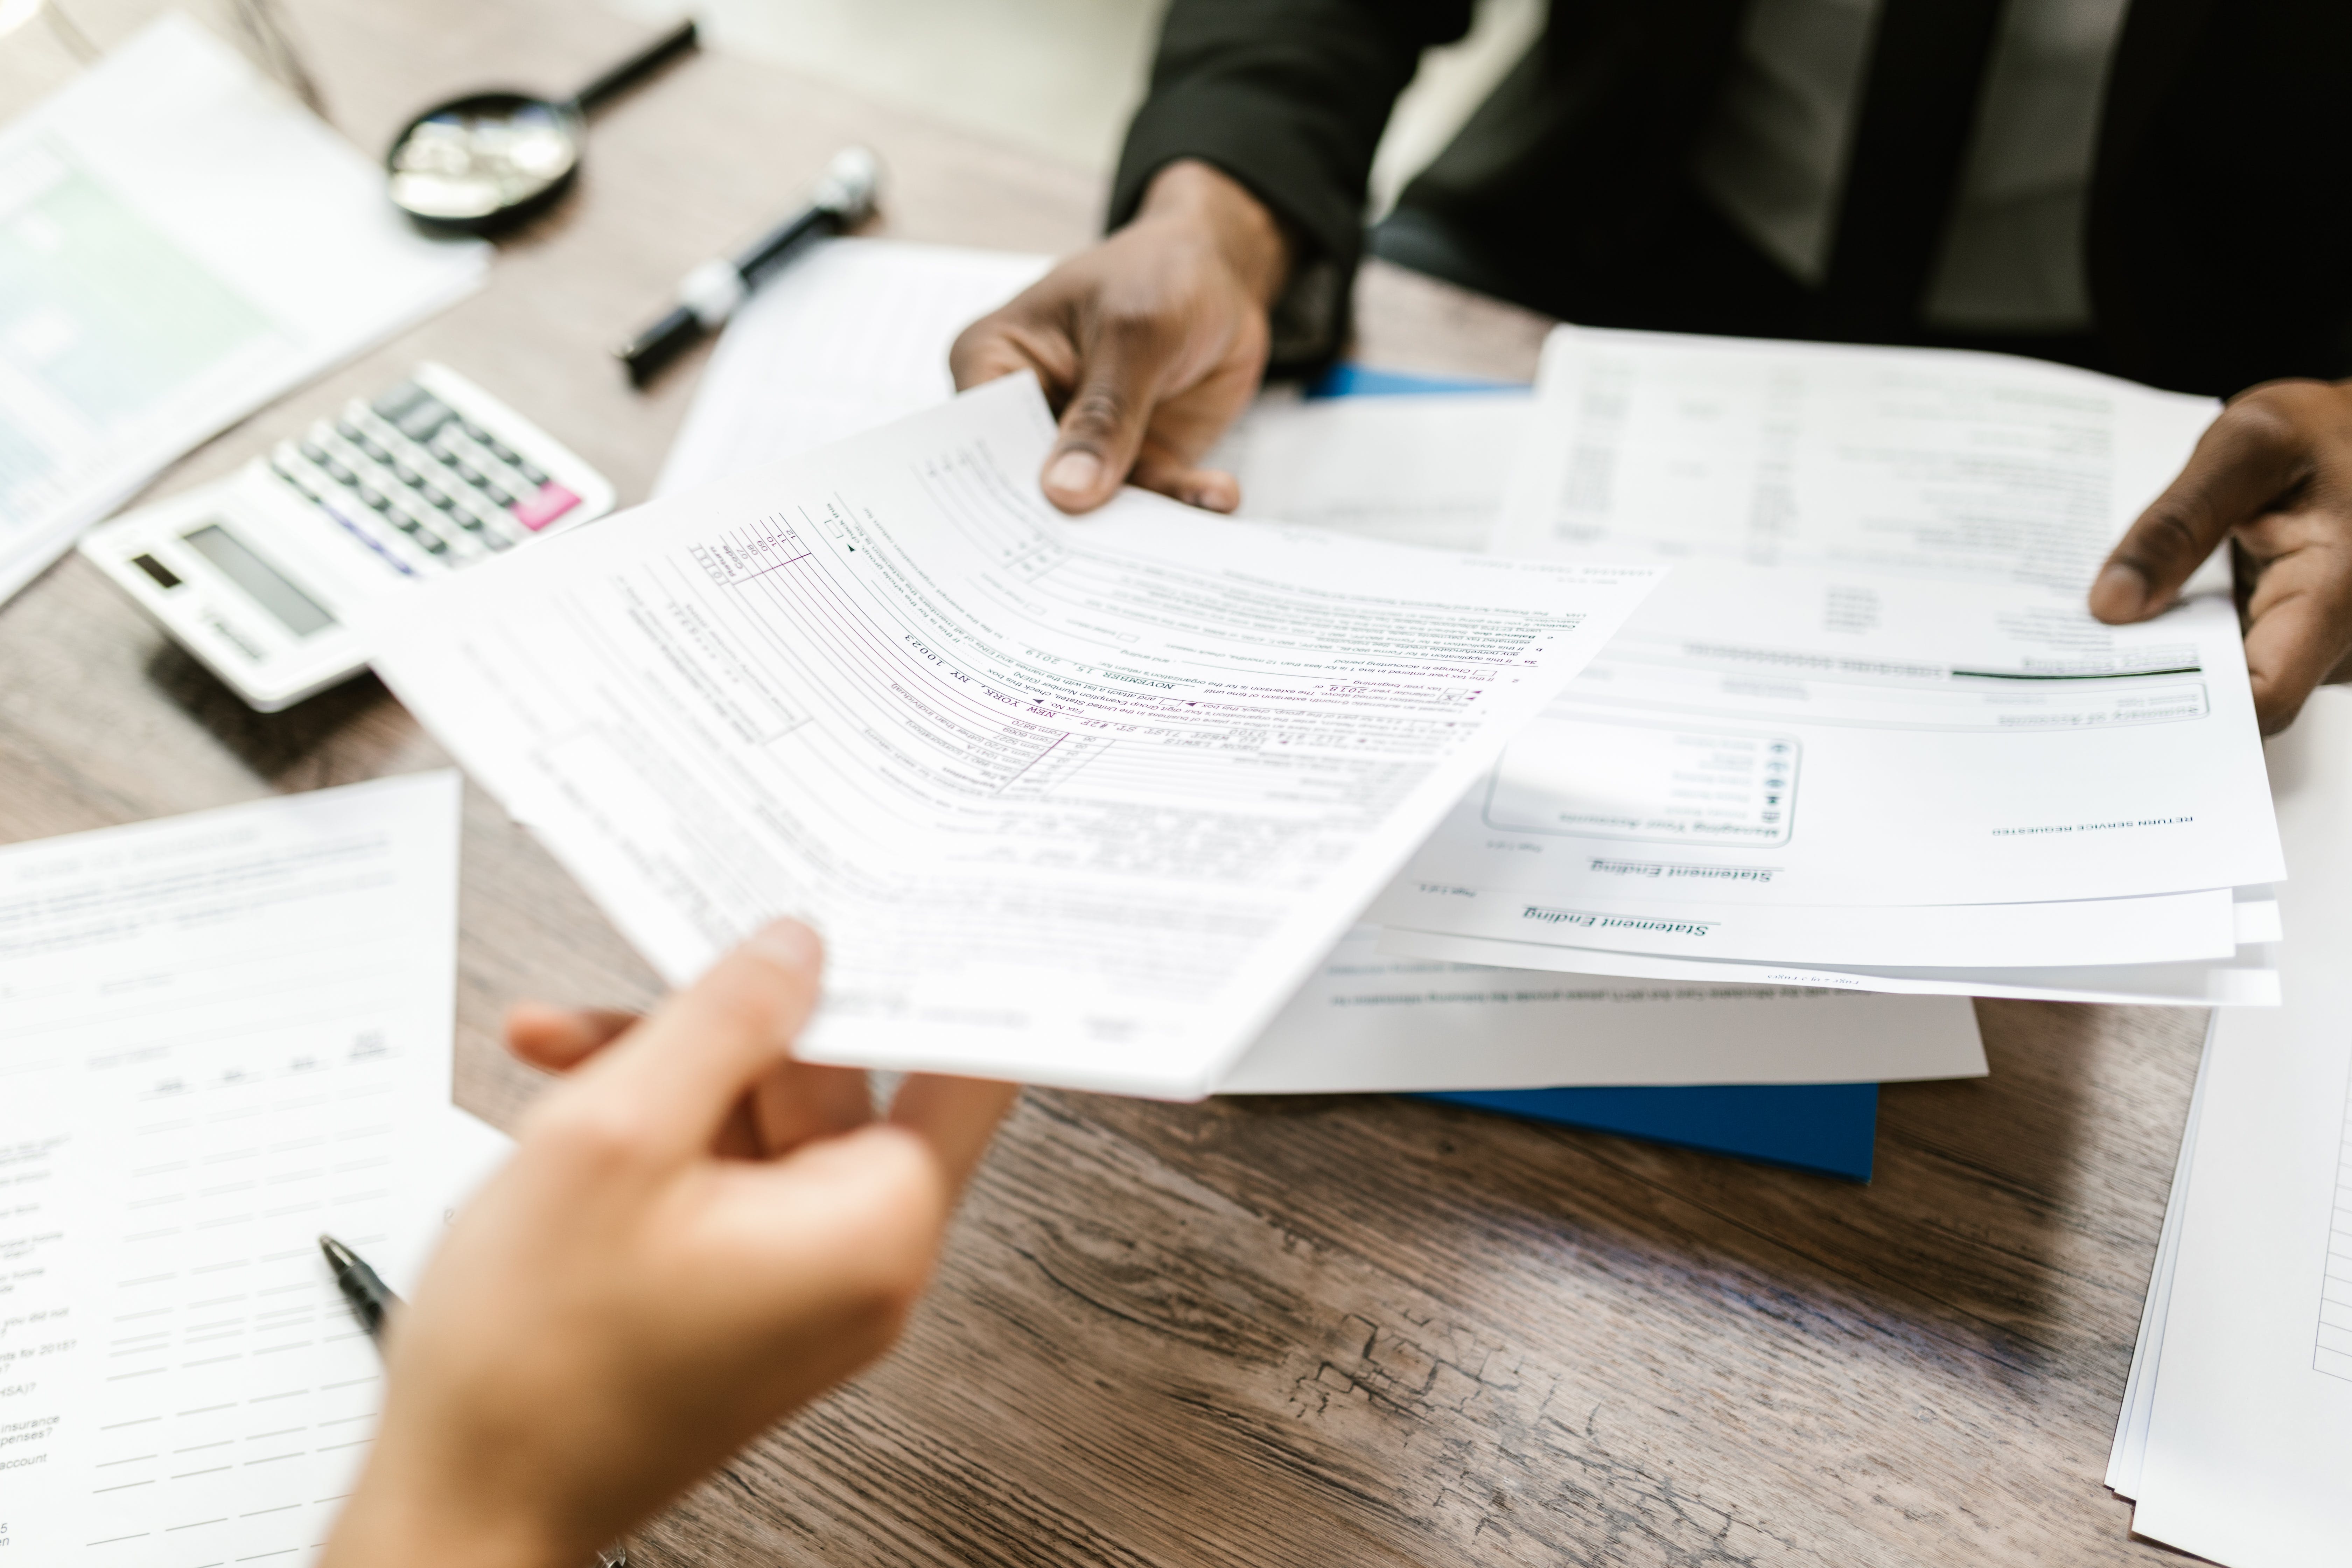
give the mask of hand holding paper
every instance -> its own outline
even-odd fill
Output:
[[[2294,381],[2269,384],[2239,395],[2204,434],[2181,473],[2135,522],[2095,580],[2089,604],[2101,620],[2126,624],[2159,615],[2224,541],[2235,540],[2256,575],[2247,609],[2244,647],[2254,702],[2264,734],[2291,723],[2314,688],[2352,662],[2352,384]]]
[[[529,1113],[515,1158],[462,1213],[407,1309],[394,1320],[385,1415],[373,1455],[322,1559],[329,1568],[439,1561],[562,1564],[589,1562],[595,1543],[616,1536],[792,1409],[887,1349],[927,1278],[950,1207],[1014,1091],[1003,1083],[915,1077],[901,1084],[887,1120],[875,1119],[863,1073],[794,1062],[789,1048],[818,997],[820,949],[807,928],[785,921],[762,930],[649,1019],[608,1037],[612,1018],[527,1015],[515,1038],[535,1057],[577,1069]]]

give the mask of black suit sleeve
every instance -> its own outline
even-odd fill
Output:
[[[1151,176],[1171,161],[1195,157],[1214,165],[1249,189],[1286,224],[1302,250],[1286,310],[1278,310],[1276,360],[1307,359],[1335,349],[1340,306],[1362,249],[1362,206],[1370,162],[1395,99],[1412,79],[1424,47],[1461,38],[1470,23],[1469,0],[1174,0],[1165,18],[1147,100],[1131,123],[1114,184],[1108,226],[1116,228],[1133,217]]]

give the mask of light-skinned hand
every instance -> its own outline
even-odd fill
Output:
[[[2088,602],[2095,616],[2112,624],[2142,620],[2168,607],[2197,566],[2223,541],[2234,541],[2255,573],[2244,604],[2245,651],[2258,720],[2265,735],[2290,724],[2317,683],[2352,674],[2352,382],[2281,381],[2256,387],[2235,396],[2201,437],[2181,473],[2133,525],[2095,579]]]
[[[595,1548],[642,1521],[779,1419],[887,1349],[929,1278],[953,1203],[1016,1089],[995,1082],[912,1074],[877,1120],[863,1072],[794,1062],[790,1047],[818,997],[822,948],[807,927],[782,921],[745,942],[649,1017],[524,1006],[509,1016],[509,1045],[527,1061],[568,1074],[525,1115],[514,1158],[460,1214],[386,1337],[386,1403],[373,1452],[321,1558],[323,1568],[584,1568]]]
[[[1134,219],[1099,244],[1065,261],[1007,305],[967,328],[953,346],[950,361],[959,390],[1024,370],[1035,371],[1060,417],[1060,433],[1042,472],[1045,493],[1057,506],[1075,514],[1099,507],[1128,480],[1193,505],[1230,512],[1239,504],[1239,486],[1231,475],[1196,466],[1255,393],[1265,368],[1269,344],[1268,310],[1288,274],[1289,247],[1277,222],[1243,186],[1206,163],[1180,160],[1156,174]]]

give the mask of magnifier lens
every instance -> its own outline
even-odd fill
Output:
[[[423,217],[452,222],[484,218],[530,200],[571,174],[580,156],[578,117],[562,106],[542,101],[516,100],[480,105],[453,105],[415,123],[390,157],[392,198],[398,205]]]

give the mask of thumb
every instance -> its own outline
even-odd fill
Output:
[[[597,1055],[574,1081],[571,1097],[581,1105],[601,1105],[643,1128],[656,1149],[674,1158],[707,1152],[757,1081],[787,1063],[790,1046],[814,1009],[819,994],[822,946],[814,931],[788,919],[766,926],[720,959],[694,984],[671,998],[642,1025]]]
[[[1154,331],[1114,328],[1097,334],[1085,348],[1078,385],[1062,414],[1059,437],[1045,464],[1042,481],[1046,497],[1064,511],[1076,513],[1093,510],[1111,498],[1137,463],[1171,353]]]

